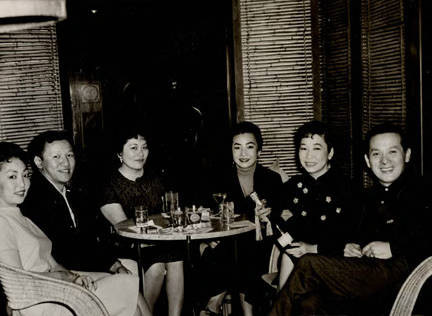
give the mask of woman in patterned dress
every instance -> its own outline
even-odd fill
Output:
[[[344,246],[354,228],[354,216],[355,216],[352,186],[350,180],[332,163],[335,151],[332,139],[328,129],[322,122],[312,121],[305,124],[298,129],[295,136],[295,143],[297,151],[297,157],[302,173],[291,178],[284,184],[281,200],[283,210],[277,226],[285,233],[276,244],[281,248],[282,254],[279,281],[279,290],[284,285],[293,267],[293,262],[305,254],[312,253],[343,255]],[[293,242],[286,245],[292,238]]]
[[[132,125],[123,128],[118,132],[115,151],[120,163],[119,168],[114,171],[103,189],[103,195],[101,203],[101,211],[105,218],[113,225],[128,218],[134,218],[134,206],[141,205],[151,212],[160,212],[162,208],[161,198],[165,190],[161,180],[146,164],[149,153],[149,149],[145,132]],[[179,249],[175,249],[172,245],[159,245],[151,247],[144,248],[143,255],[145,274],[144,295],[152,311],[161,290],[162,285],[166,280],[166,290],[168,298],[168,310],[170,316],[180,316],[183,304],[184,290],[183,262]],[[125,253],[126,256],[133,257],[131,253]]]

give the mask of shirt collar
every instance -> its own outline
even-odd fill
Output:
[[[41,173],[42,176],[55,188],[58,192],[64,196],[65,196],[67,191],[69,191],[66,187],[66,185],[63,186],[62,190],[61,190],[47,177],[43,174]]]

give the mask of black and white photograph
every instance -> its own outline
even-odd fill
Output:
[[[407,316],[432,316],[432,159],[432,40],[431,1],[421,0],[0,0],[0,316]]]

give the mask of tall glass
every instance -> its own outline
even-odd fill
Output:
[[[169,191],[165,193],[165,202],[166,204],[164,208],[165,208],[166,212],[170,212],[170,213],[176,210],[179,206],[179,197],[178,192]]]
[[[228,205],[231,203],[227,203],[223,202],[222,205],[221,220],[228,225],[233,221],[234,217],[234,211],[232,207],[232,205]]]
[[[170,215],[171,223],[172,228],[174,229],[177,225],[176,225],[178,217],[177,214],[175,214],[179,207],[179,197],[178,192],[170,191],[169,191],[165,193],[164,200],[165,204],[164,208],[166,212]]]
[[[148,210],[146,209],[141,205],[137,206],[135,206],[135,223],[136,227],[140,228],[141,233],[142,232],[148,221]]]

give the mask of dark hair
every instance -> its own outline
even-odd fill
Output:
[[[370,140],[375,136],[381,134],[390,133],[394,133],[399,135],[400,137],[400,142],[403,149],[406,150],[408,149],[409,145],[407,141],[405,133],[403,129],[398,125],[391,122],[387,122],[375,126],[369,130],[369,131],[366,135],[364,145],[364,152],[367,156],[369,153]]]
[[[69,142],[72,147],[74,146],[73,140],[69,134],[66,130],[50,130],[41,133],[33,138],[28,147],[28,151],[32,159],[36,156],[42,158],[46,143],[51,143],[55,141],[60,141],[65,140]]]
[[[332,134],[330,130],[327,125],[320,121],[316,121],[305,122],[302,126],[298,128],[295,134],[294,139],[296,151],[298,152],[301,142],[303,138],[311,137],[314,135],[319,135],[323,138],[327,145],[329,153],[332,148],[334,149],[334,143]]]
[[[0,142],[0,169],[2,165],[2,164],[6,162],[10,162],[11,158],[16,158],[20,159],[23,163],[27,165],[28,163],[28,157],[26,153],[16,144],[9,142]]]
[[[148,145],[149,140],[146,129],[140,126],[138,126],[131,124],[133,125],[123,125],[116,133],[114,137],[114,150],[115,154],[120,154],[123,150],[124,145],[126,144],[129,139],[137,139],[139,135],[140,136],[141,136],[146,140]]]
[[[240,134],[249,133],[253,134],[257,142],[258,150],[258,151],[262,150],[263,142],[261,131],[259,127],[253,123],[248,121],[244,121],[235,125],[232,130],[231,137],[232,135],[231,141],[236,136]]]

